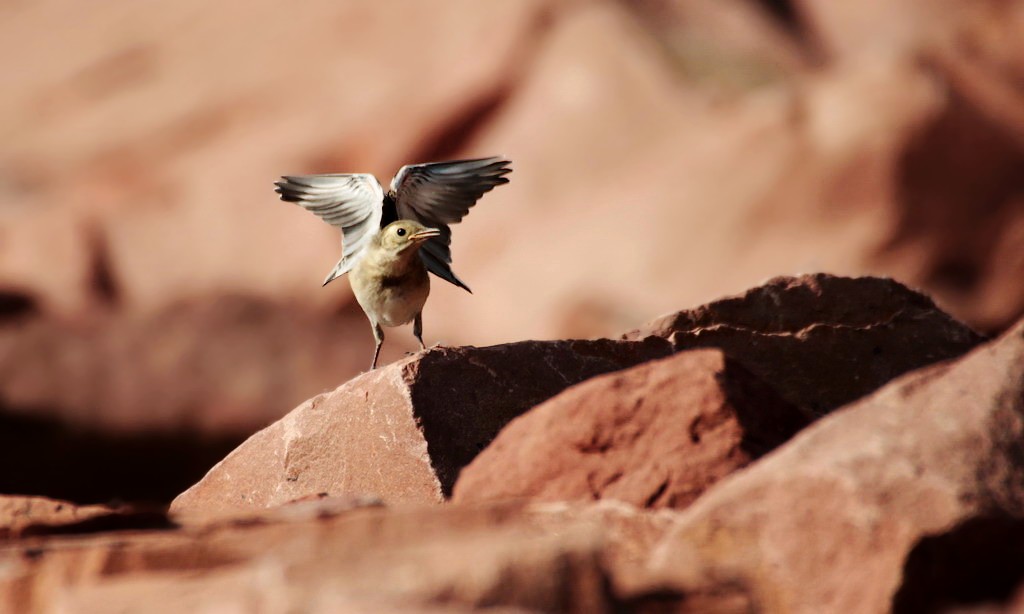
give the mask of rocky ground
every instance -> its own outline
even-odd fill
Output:
[[[362,375],[311,399],[245,441],[172,502],[168,511],[127,506],[85,506],[34,497],[0,498],[5,540],[0,549],[0,603],[10,612],[168,611],[450,612],[484,608],[500,611],[775,612],[987,611],[1024,606],[1024,322],[989,340],[939,310],[928,298],[891,280],[814,275],[773,280],[744,294],[660,318],[615,340],[533,341],[486,347],[437,347]]]
[[[243,11],[224,3],[40,0],[0,5],[0,531],[0,610],[27,611],[494,611],[1024,611],[1020,352],[1024,305],[1024,0],[727,0],[309,1],[299,11],[276,0],[252,0]],[[273,195],[279,174],[363,170],[386,180],[404,163],[494,153],[513,160],[511,183],[489,194],[454,231],[455,268],[475,294],[435,282],[424,316],[429,351],[409,357],[410,331],[389,329],[380,370],[367,374],[372,335],[345,282],[318,287],[339,253],[337,232]]]

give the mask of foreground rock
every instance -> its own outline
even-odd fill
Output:
[[[513,421],[460,475],[452,500],[459,503],[518,498],[583,501],[610,498],[649,508],[685,508],[713,483],[783,443],[809,421],[807,416],[778,397],[776,392],[717,350],[698,350],[595,378],[570,388]]]
[[[1024,533],[1024,466],[1021,443],[1024,438],[1024,326],[1023,322],[995,342],[978,349],[954,364],[939,365],[908,375],[867,398],[821,420],[751,468],[717,485],[685,512],[655,557],[655,567],[682,587],[715,585],[746,586],[761,608],[768,611],[833,612],[930,611],[936,606],[1002,599],[1021,580],[1020,547]]]
[[[624,336],[633,339],[654,335],[670,339],[677,350],[716,346],[777,390],[786,400],[818,416],[872,392],[899,375],[936,362],[961,356],[984,338],[940,310],[930,299],[890,279],[836,277],[825,273],[798,277],[778,277],[739,296],[719,300],[704,306],[659,318]]]
[[[40,497],[7,495],[0,495],[0,537],[16,536],[29,527],[66,525],[113,513],[112,509],[106,506],[98,505],[79,506],[69,502]]]
[[[588,341],[525,342],[486,348],[440,348],[365,374],[328,393],[314,397],[271,426],[254,435],[172,503],[172,512],[187,514],[216,514],[275,505],[300,497],[318,494],[374,493],[389,503],[439,502],[449,495],[459,471],[487,446],[508,421],[571,385],[597,375],[670,354],[669,343],[655,337],[641,342],[600,340]]]
[[[375,508],[354,510],[329,499],[290,506],[235,522],[118,535],[116,539],[102,535],[24,541],[0,545],[0,610],[22,612],[45,611],[103,612],[120,611],[174,612],[197,611],[458,611],[487,607],[522,608],[511,611],[606,612],[650,602],[680,602],[680,594],[619,593],[616,579],[626,565],[635,568],[670,525],[669,517],[642,513],[621,506],[436,508],[400,511]]]

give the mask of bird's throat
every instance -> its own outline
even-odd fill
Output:
[[[412,247],[397,253],[384,250],[372,250],[363,257],[357,266],[378,280],[383,287],[389,285],[396,286],[400,284],[411,275],[416,275],[426,269],[418,255],[419,247]]]

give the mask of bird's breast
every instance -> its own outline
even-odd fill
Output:
[[[426,270],[422,265],[414,266],[398,273],[385,267],[375,266],[371,263],[362,263],[352,271],[351,280],[353,291],[357,300],[370,319],[389,327],[398,326],[410,322],[417,314],[421,312],[429,294],[429,278]]]

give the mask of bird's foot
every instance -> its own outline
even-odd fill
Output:
[[[412,356],[435,349],[446,347],[440,343],[436,343],[429,346],[425,346],[418,351],[409,351],[405,352],[405,356]]]

